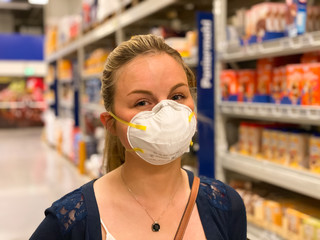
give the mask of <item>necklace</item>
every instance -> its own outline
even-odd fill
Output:
[[[156,220],[150,215],[146,207],[141,204],[141,203],[133,192],[129,187],[123,177],[123,167],[121,170],[121,177],[123,182],[127,189],[130,194],[135,200],[144,210],[149,217],[153,222],[151,226],[151,230],[154,232],[156,232],[160,231],[160,226],[159,221],[160,219],[164,214],[167,210],[178,190],[179,185],[178,185],[176,190],[173,193],[170,199],[169,200],[167,205],[160,215]]]

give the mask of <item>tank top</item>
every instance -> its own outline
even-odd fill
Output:
[[[115,240],[115,239],[110,233],[103,222],[102,219],[100,219],[101,223],[101,224],[103,227],[106,233],[106,240]]]

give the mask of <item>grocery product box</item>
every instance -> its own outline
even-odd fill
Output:
[[[249,124],[248,127],[247,131],[248,137],[247,135],[248,143],[248,154],[255,157],[256,156],[261,152],[261,139],[262,129],[262,125],[256,124]]]
[[[272,158],[271,141],[271,134],[273,130],[270,128],[264,128],[262,131],[262,143],[261,150],[262,156],[264,159],[271,160]]]
[[[316,173],[320,173],[320,134],[318,133],[316,133],[311,136],[310,135],[309,144],[309,167],[311,171]]]
[[[290,132],[289,139],[289,148],[288,153],[289,151],[288,162],[289,166],[294,167],[298,167],[307,168],[309,164],[308,163],[308,140],[309,136],[305,132],[297,130]]]
[[[286,76],[286,68],[284,67],[273,68],[273,75],[271,85],[271,93],[270,102],[273,103],[280,104],[287,91]]]
[[[252,102],[255,95],[256,95],[257,91],[257,87],[256,70],[246,69],[242,70],[239,70],[238,73],[238,81],[239,85],[238,90],[238,101],[243,102],[243,101],[248,102]]]
[[[302,239],[303,233],[303,221],[309,216],[294,208],[289,207],[285,209],[285,218],[283,226],[286,238],[292,240],[298,240]]]
[[[307,11],[307,0],[286,0],[287,8],[287,14],[286,35],[290,37],[292,37],[303,34],[306,32]]]
[[[286,65],[286,87],[285,92],[283,98],[282,96],[281,104],[287,104],[300,105],[301,103],[302,92],[303,86],[303,69],[301,64],[288,64],[290,65]]]
[[[235,70],[222,70],[220,75],[220,79],[221,93],[222,100],[233,101],[237,101],[238,97],[238,86],[239,88],[237,73]]]
[[[241,154],[248,154],[249,152],[249,123],[243,122],[242,122],[239,127],[239,134],[238,149]]]
[[[302,232],[303,238],[301,239],[308,240],[319,240],[320,238],[320,219],[311,216],[307,216],[309,217],[304,218],[302,222],[303,228]]]
[[[311,63],[307,64],[302,64],[303,72],[302,86],[303,86],[302,90],[301,103],[303,105],[320,105],[320,63]]]
[[[273,71],[274,59],[272,58],[263,58],[265,59],[261,59],[257,60],[257,92],[253,99],[253,102],[261,102],[265,103],[270,102],[271,88],[272,81],[273,75]]]
[[[277,144],[278,142],[277,148],[275,161],[281,164],[288,164],[289,158],[289,150],[290,138],[290,134],[288,130],[280,130],[279,132],[278,130],[277,141],[278,139]]]

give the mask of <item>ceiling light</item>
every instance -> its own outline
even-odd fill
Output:
[[[50,0],[29,0],[27,1],[31,4],[42,5],[46,5],[49,1]]]

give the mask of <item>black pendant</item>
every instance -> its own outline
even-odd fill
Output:
[[[159,223],[155,222],[152,224],[152,231],[154,232],[158,232],[160,230],[160,226]]]

